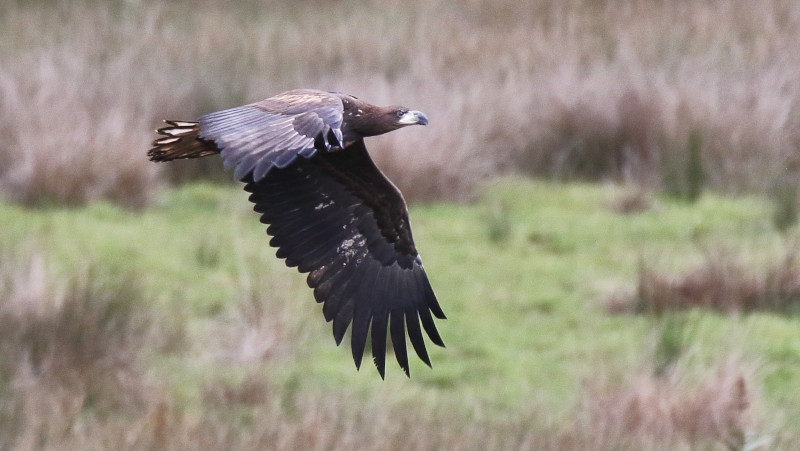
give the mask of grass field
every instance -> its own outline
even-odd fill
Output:
[[[540,448],[692,447],[759,444],[788,449],[798,443],[800,360],[795,317],[777,313],[728,314],[694,308],[658,315],[618,311],[620,299],[635,298],[641,264],[678,276],[702,263],[711,248],[738,252],[751,277],[797,239],[795,230],[780,235],[771,224],[769,203],[758,197],[735,199],[705,195],[695,205],[654,196],[639,213],[622,213],[615,207],[632,192],[616,185],[552,184],[513,178],[486,184],[480,201],[470,206],[435,204],[412,209],[412,222],[433,284],[449,318],[440,327],[448,348],[432,350],[433,370],[413,361],[410,380],[390,365],[384,382],[369,365],[357,373],[346,349],[335,348],[329,329],[302,278],[275,259],[262,227],[239,189],[199,184],[161,193],[153,207],[136,214],[105,203],[70,209],[2,206],[3,302],[0,316],[4,346],[2,434],[4,446],[23,448],[37,443],[54,449],[66,443],[85,448],[165,446],[169,448],[268,446],[279,448],[398,447],[401,436],[411,448]],[[96,340],[115,345],[113,350],[89,345]]]
[[[800,449],[800,350],[796,317],[800,311],[800,236],[797,228],[800,108],[800,3],[794,0],[601,1],[249,0],[238,2],[129,0],[0,1],[0,349],[0,449]],[[415,238],[447,318],[439,327],[448,348],[430,350],[434,369],[412,361],[410,380],[389,364],[386,382],[367,364],[357,373],[347,349],[338,349],[303,278],[277,260],[245,196],[215,161],[158,167],[144,157],[161,119],[187,119],[299,87],[344,91],[376,104],[400,103],[426,112],[432,124],[372,139],[368,144],[376,161],[410,199]]]

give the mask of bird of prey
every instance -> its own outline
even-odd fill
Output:
[[[433,343],[444,346],[432,317],[445,318],[430,284],[412,237],[406,205],[400,191],[376,166],[367,152],[363,138],[382,134],[410,125],[427,125],[428,119],[422,112],[397,106],[377,107],[347,94],[301,89],[286,92],[262,101],[201,116],[197,121],[167,121],[147,154],[152,161],[166,161],[220,154],[226,169],[233,169],[234,178],[243,182],[256,211],[272,237],[270,243],[287,265],[308,274],[307,281],[322,309],[326,321],[331,322],[336,343],[340,344],[351,323],[351,349],[356,368],[360,367],[369,333],[374,364],[383,379],[388,334],[399,366],[409,375],[406,333],[418,357],[430,367],[430,362],[423,338],[422,328]]]

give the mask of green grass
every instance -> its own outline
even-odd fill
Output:
[[[665,326],[662,318],[610,314],[605,303],[613,290],[633,291],[642,258],[669,269],[689,267],[702,257],[704,248],[721,244],[750,251],[754,262],[767,259],[790,241],[797,231],[779,233],[772,228],[770,202],[761,198],[734,199],[705,194],[693,205],[660,196],[647,211],[630,215],[615,213],[611,205],[626,189],[610,185],[556,184],[509,178],[486,184],[481,199],[471,205],[431,204],[410,209],[415,237],[431,280],[448,319],[439,323],[447,349],[430,348],[433,370],[414,360],[409,381],[395,365],[388,365],[386,382],[367,364],[357,373],[346,348],[337,348],[303,277],[275,258],[263,228],[240,189],[199,184],[162,192],[156,205],[137,214],[103,202],[76,209],[0,206],[0,249],[17,254],[33,248],[46,253],[50,265],[63,272],[92,263],[114,273],[134,274],[149,307],[184,324],[187,344],[183,350],[155,349],[146,358],[150,372],[165,384],[183,410],[202,402],[202,387],[240,379],[254,370],[287,397],[296,392],[312,398],[332,393],[392,407],[420,409],[421,415],[441,413],[474,420],[502,422],[530,409],[546,413],[545,423],[567,421],[580,401],[583,382],[622,377],[653,364]],[[707,367],[725,355],[738,355],[755,366],[768,420],[789,429],[800,423],[800,346],[797,339],[797,318],[764,313],[738,317],[694,310],[681,314],[681,348],[673,358],[688,366]],[[220,345],[219,327],[234,320],[233,306],[247,296],[248,290],[269,300],[290,332],[278,338],[294,342],[266,366],[244,363],[227,364],[215,355],[231,350]],[[493,237],[492,210],[503,204],[507,233],[501,241]]]

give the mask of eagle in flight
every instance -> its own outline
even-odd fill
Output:
[[[374,164],[364,144],[364,137],[379,135],[410,125],[427,125],[428,119],[422,112],[397,106],[377,107],[346,94],[302,89],[289,91],[256,103],[207,114],[194,121],[166,121],[148,154],[152,161],[166,161],[220,154],[226,169],[233,169],[234,177],[243,182],[256,211],[272,237],[270,243],[287,265],[308,274],[307,281],[328,322],[332,321],[334,339],[339,345],[351,323],[351,349],[356,367],[360,367],[369,333],[373,360],[383,379],[388,334],[399,366],[409,375],[406,333],[418,357],[430,367],[422,329],[434,344],[444,346],[431,316],[446,319],[430,284],[412,237],[406,204],[400,191]]]

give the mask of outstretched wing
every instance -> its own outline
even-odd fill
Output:
[[[213,141],[219,149],[226,169],[234,168],[234,178],[240,179],[249,174],[257,181],[263,178],[273,167],[280,168],[288,166],[299,156],[309,158],[319,151],[342,146],[342,131],[343,106],[340,97],[323,91],[309,90],[295,90],[255,103],[204,115],[199,120],[199,139]]]
[[[273,236],[270,243],[290,267],[297,266],[300,273],[308,273],[307,283],[313,289],[317,301],[323,303],[323,315],[328,322],[333,321],[333,332],[337,345],[341,342],[351,322],[351,349],[356,366],[360,367],[369,331],[371,335],[372,354],[379,373],[383,377],[388,330],[397,361],[408,376],[409,371],[406,347],[406,332],[417,355],[430,367],[430,363],[422,333],[423,328],[433,343],[444,347],[430,313],[441,319],[445,318],[429,282],[413,242],[405,203],[399,191],[379,170],[370,158],[361,139],[342,150],[335,152],[320,152],[308,159],[299,159],[289,166],[272,169],[261,180],[249,173],[244,179],[256,212],[261,213],[261,222],[269,225],[267,232]]]

